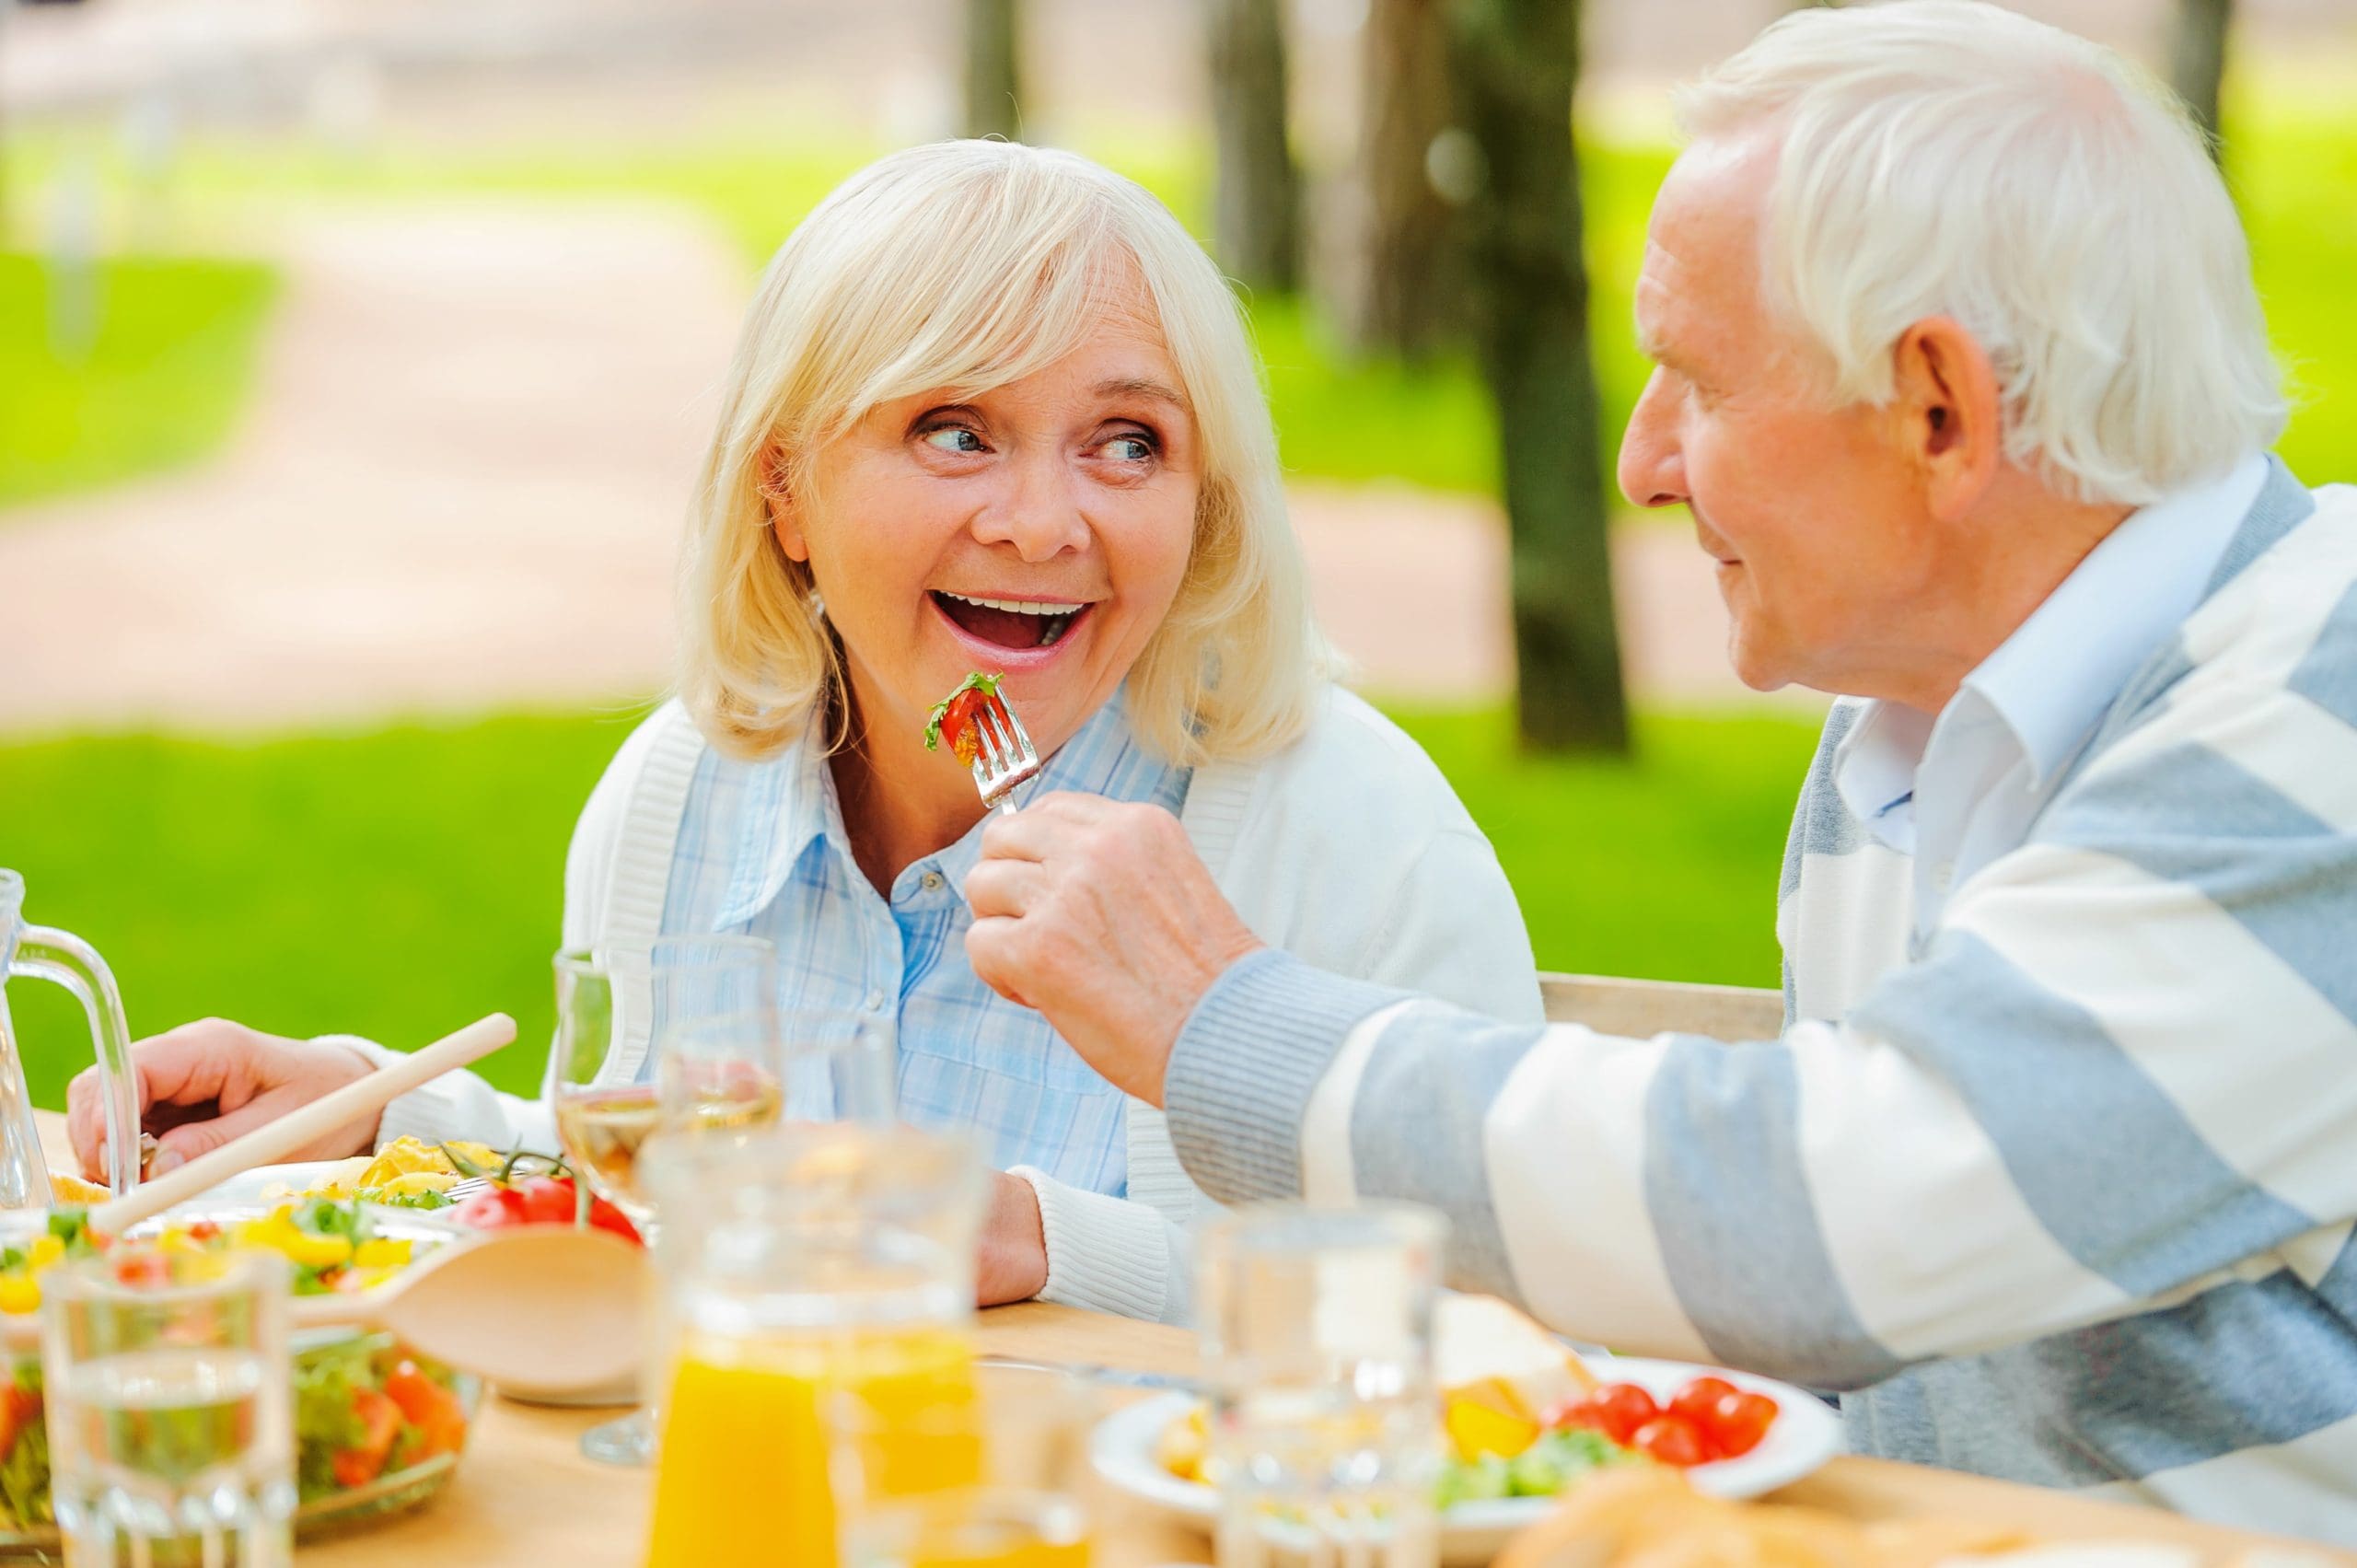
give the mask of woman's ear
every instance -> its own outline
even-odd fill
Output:
[[[2003,459],[2002,406],[1995,370],[1983,348],[1961,324],[1947,317],[1931,317],[1911,325],[1900,338],[1894,352],[1895,385],[1892,408],[1899,422],[1899,436],[1922,480],[1928,511],[1951,522],[1969,513],[1991,482]]]
[[[788,479],[788,464],[784,451],[773,449],[763,461],[761,490],[770,527],[782,551],[793,561],[807,563],[810,554]]]

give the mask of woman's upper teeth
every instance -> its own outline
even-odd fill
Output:
[[[979,606],[1007,612],[1041,616],[1072,615],[1086,607],[1082,604],[1049,601],[1024,601],[981,598],[947,592],[946,596]]]

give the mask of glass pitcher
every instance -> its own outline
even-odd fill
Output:
[[[96,950],[64,931],[22,923],[25,882],[17,872],[0,868],[0,1210],[50,1206],[52,1189],[5,995],[5,981],[17,976],[36,976],[62,985],[81,1001],[88,1021],[103,1081],[109,1185],[116,1196],[129,1191],[138,1182],[139,1108],[129,1057],[129,1039],[121,1000],[110,970]]]

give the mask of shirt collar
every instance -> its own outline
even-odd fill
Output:
[[[2033,787],[2039,787],[2071,759],[2134,673],[2200,604],[2212,574],[2267,480],[2265,457],[2254,453],[2235,464],[2223,478],[2182,490],[2130,514],[1963,683],[1987,702],[2013,732],[2030,765]]]
[[[2266,482],[2268,460],[2256,453],[2237,462],[2222,479],[2186,488],[2129,515],[1963,682],[1958,694],[1974,696],[2009,729],[2030,766],[2032,787],[2039,787],[2068,761],[2134,672],[2200,602],[2212,575]],[[1910,800],[1934,718],[1900,703],[1869,700],[1836,749],[1833,782],[1845,805],[1869,827]]]
[[[784,755],[756,767],[741,796],[736,873],[714,927],[725,930],[749,922],[779,896],[806,855],[826,846],[839,854],[843,865],[857,873],[819,726],[807,726]],[[1024,795],[1070,790],[1128,799],[1150,797],[1132,785],[1142,759],[1128,727],[1125,686],[1097,710],[1066,744],[1047,759],[1038,778],[1021,788]],[[987,818],[932,859],[962,901],[966,877],[979,860],[979,840]],[[1158,763],[1148,771],[1157,779],[1164,770]]]

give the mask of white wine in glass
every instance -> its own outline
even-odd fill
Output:
[[[663,1125],[663,1100],[655,1072],[664,1042],[686,1025],[771,1005],[775,991],[774,950],[767,941],[744,936],[660,937],[643,951],[567,950],[556,955],[557,1026],[552,1046],[549,1097],[563,1149],[592,1191],[611,1202],[646,1233],[660,1222],[655,1206],[638,1189],[638,1154]],[[582,1438],[582,1452],[603,1462],[643,1466],[653,1457],[654,1431],[646,1411],[594,1428]]]

